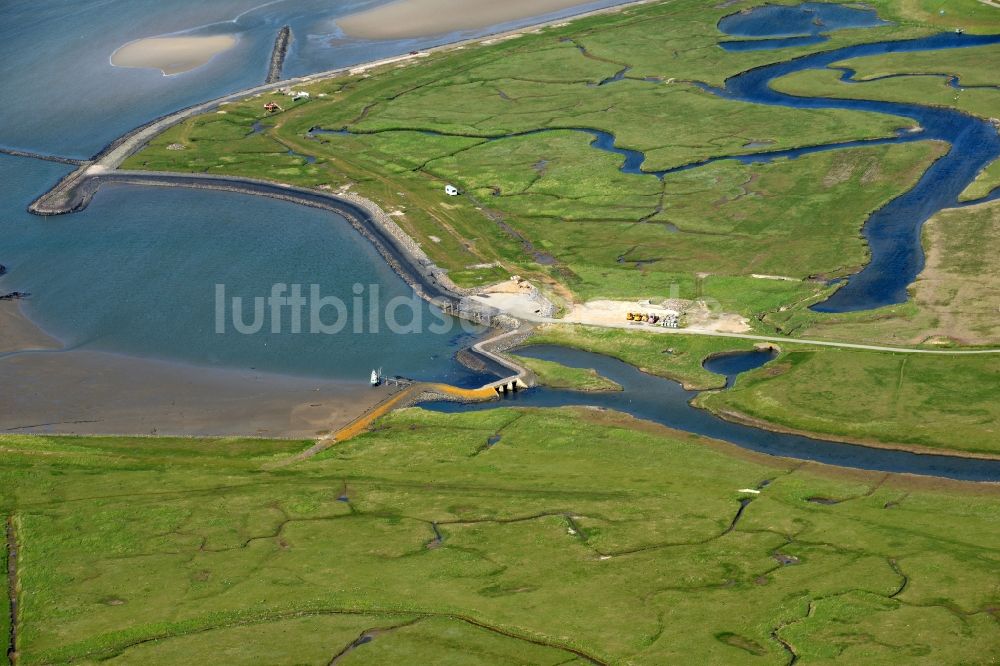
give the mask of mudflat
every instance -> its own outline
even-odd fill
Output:
[[[387,4],[350,15],[336,22],[348,37],[367,39],[404,39],[444,34],[459,30],[471,30],[516,20],[545,14],[586,4],[580,0],[507,0],[500,2],[493,0],[399,0]]]
[[[237,39],[230,35],[214,35],[210,36],[158,37],[137,40],[124,45],[114,52],[111,57],[111,63],[117,67],[148,68],[160,69],[165,76],[178,74],[195,69],[209,62],[214,56],[235,46]]]
[[[23,314],[19,305],[16,301],[0,301],[0,353],[6,353],[30,349],[57,349],[61,346],[59,341],[46,334],[33,323]]]
[[[310,438],[345,425],[390,394],[387,388],[372,389],[366,382],[350,382],[267,374],[246,370],[207,368],[93,351],[40,352],[16,353],[0,359],[0,384],[13,389],[0,392],[0,433],[107,434],[152,434],[186,436],[265,436],[275,438]]]

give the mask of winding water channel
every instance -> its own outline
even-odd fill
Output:
[[[800,97],[774,91],[769,84],[776,79],[803,70],[825,68],[838,61],[862,56],[980,46],[1000,43],[1000,35],[967,35],[950,33],[917,39],[858,45],[815,54],[751,70],[727,80],[725,87],[715,93],[730,99],[797,108],[847,109],[910,117],[923,129],[915,136],[945,141],[952,145],[949,152],[930,167],[915,186],[874,213],[863,228],[871,253],[871,261],[826,301],[812,308],[824,312],[842,312],[864,310],[904,302],[907,297],[907,288],[923,268],[924,259],[920,241],[922,224],[942,209],[957,205],[959,196],[983,168],[1000,156],[1000,136],[994,126],[987,121],[947,108],[879,101]],[[1000,190],[994,190],[985,200],[1000,197]]]
[[[726,159],[752,163],[853,147],[936,139],[951,143],[951,150],[934,164],[912,189],[872,214],[863,231],[872,251],[872,261],[816,310],[831,312],[863,310],[905,301],[907,288],[923,267],[920,228],[935,212],[957,205],[958,196],[984,167],[1000,155],[1000,137],[990,123],[954,110],[910,104],[831,98],[803,98],[780,93],[769,87],[773,80],[800,71],[825,68],[843,59],[886,53],[958,48],[1000,43],[1000,36],[942,34],[926,38],[846,47],[750,70],[727,80],[723,89],[701,86],[704,90],[728,99],[797,108],[858,110],[912,118],[920,128],[919,132],[902,131],[894,137],[808,146],[793,149],[724,156],[661,171],[644,171],[645,153],[617,146],[613,133],[584,127],[547,128],[484,138],[491,141],[556,131],[575,131],[592,136],[591,147],[622,156],[622,173],[663,179],[667,174]],[[519,351],[523,355],[579,368],[592,368],[624,387],[620,392],[590,392],[537,388],[513,396],[518,406],[549,407],[584,405],[612,409],[681,430],[728,442],[761,453],[858,469],[943,477],[971,481],[1000,481],[1000,460],[982,460],[869,447],[775,432],[727,421],[689,404],[698,393],[685,390],[673,381],[645,374],[630,365],[601,355],[559,347],[535,346]],[[775,352],[759,351],[715,357],[706,361],[706,368],[727,376],[727,388],[739,374],[774,359]],[[724,42],[719,46],[735,50],[774,48],[826,40],[818,30],[807,30],[808,35],[776,35],[774,39]],[[826,5],[824,19],[845,28],[881,24],[874,15],[857,18]],[[506,402],[466,405],[447,402],[429,403],[424,407],[443,412],[480,411],[510,404]],[[762,36],[770,25],[788,26],[788,22],[765,23],[748,30],[746,36]],[[612,85],[625,79],[627,67],[596,85]],[[791,10],[765,6],[763,12],[786,12]],[[816,12],[807,3],[805,13]],[[330,132],[316,127],[313,132]]]
[[[1000,155],[1000,136],[990,123],[951,109],[910,104],[828,98],[803,98],[777,92],[769,86],[773,80],[798,71],[825,68],[843,59],[887,53],[970,47],[1000,43],[1000,35],[976,36],[941,34],[926,38],[846,47],[754,69],[728,79],[723,89],[703,87],[714,94],[739,101],[799,108],[832,108],[868,111],[912,118],[922,131],[901,133],[897,137],[719,158],[750,162],[860,145],[934,139],[950,142],[951,150],[925,173],[916,186],[871,215],[863,231],[872,251],[872,261],[825,302],[813,307],[818,311],[839,312],[870,309],[907,300],[906,289],[924,266],[919,232],[924,222],[942,209],[958,205],[958,196],[975,178],[980,170]],[[586,392],[539,388],[514,396],[518,406],[550,407],[584,405],[616,410],[677,429],[721,440],[761,453],[852,468],[984,482],[1000,482],[1000,460],[982,460],[869,447],[769,431],[727,421],[689,404],[698,393],[684,390],[678,383],[646,374],[618,360],[584,351],[537,345],[517,353],[577,368],[591,368],[622,386],[622,392]],[[731,386],[739,373],[761,366],[775,357],[773,352],[760,351],[714,357],[706,361],[705,367],[727,377],[727,387]],[[622,172],[663,177],[667,172],[643,172],[644,154],[616,147],[614,135],[585,128],[574,128],[594,136],[591,146],[623,156]],[[723,48],[742,50],[781,47],[824,40],[817,30],[807,35],[774,35],[772,39],[722,43]],[[426,407],[448,412],[490,409],[506,404],[459,405],[437,402]],[[747,30],[747,36],[767,35],[767,21]],[[789,9],[768,6],[741,16],[753,18],[755,12],[783,12]],[[980,202],[1000,197],[999,188]],[[621,80],[623,73],[601,84]],[[848,83],[852,74],[846,71],[843,78]],[[679,168],[697,168],[702,162]]]
[[[901,450],[868,447],[769,431],[724,420],[707,411],[691,406],[690,401],[698,394],[671,380],[647,374],[628,364],[606,356],[574,349],[539,345],[517,350],[518,355],[555,362],[571,367],[592,369],[622,386],[623,391],[593,392],[538,388],[519,393],[504,401],[468,405],[448,402],[424,403],[423,408],[450,413],[486,410],[512,406],[529,407],[593,406],[622,412],[676,429],[728,442],[749,450],[767,454],[857,469],[931,476],[978,482],[1000,482],[1000,461],[965,458],[957,456],[913,453]],[[751,352],[717,357],[705,363],[713,371],[730,373],[727,378],[731,384],[736,374],[764,364],[774,357],[770,352]]]

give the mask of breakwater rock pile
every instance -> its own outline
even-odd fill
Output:
[[[292,37],[292,33],[290,27],[286,25],[279,30],[272,53],[268,73],[264,84],[268,84],[280,81],[282,74],[283,66]]]

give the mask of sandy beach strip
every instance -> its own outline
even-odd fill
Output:
[[[341,428],[391,394],[386,387],[374,389],[364,382],[285,376],[252,371],[209,368],[94,351],[57,351],[14,354],[0,358],[0,384],[10,389],[0,392],[0,434],[24,434],[28,433],[205,436],[255,436],[279,438],[311,439],[326,432]]]
[[[124,45],[115,51],[111,57],[111,64],[120,67],[160,69],[164,76],[168,76],[190,71],[207,63],[215,56],[232,48],[237,42],[236,36],[228,35],[156,37],[137,40]]]
[[[539,16],[575,7],[590,4],[580,0],[397,0],[391,3],[353,14],[337,20],[338,25],[349,38],[385,40],[415,38],[444,34],[460,30],[472,30],[535,16]]]

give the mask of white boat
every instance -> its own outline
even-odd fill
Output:
[[[378,371],[373,369],[371,373],[371,383],[372,387],[380,385],[381,381]]]

